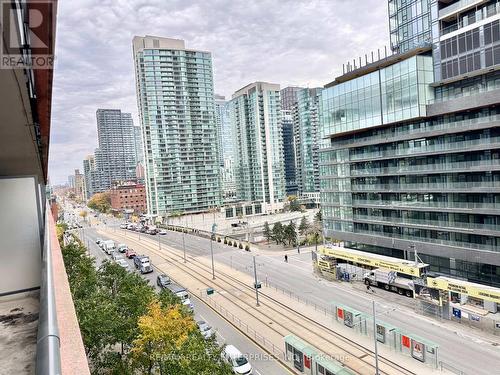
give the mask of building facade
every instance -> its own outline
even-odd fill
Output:
[[[141,127],[139,126],[134,126],[133,128],[134,132],[135,152],[135,164],[144,163],[144,151],[142,138]]]
[[[296,141],[294,133],[294,127],[292,113],[290,110],[282,110],[282,123],[283,145],[284,168],[285,178],[285,190],[287,196],[298,195],[297,173],[296,166]]]
[[[219,95],[215,95],[216,119],[218,132],[219,148],[219,158],[221,165],[221,172],[223,196],[223,202],[228,203],[234,201],[236,198],[236,184],[234,170],[234,162],[235,158],[234,143],[235,143],[234,134],[230,118],[229,101],[226,101],[224,96]]]
[[[431,6],[432,0],[388,0],[389,16],[390,40],[392,51],[396,53],[403,53],[419,46],[426,44],[430,44],[432,40],[431,33],[432,22],[431,21]]]
[[[498,141],[500,134],[500,74],[500,57],[499,2],[434,1],[432,5],[432,46],[421,46],[384,59],[343,75],[325,87],[320,98],[320,114],[322,139],[320,156],[321,200],[326,235],[343,241],[347,247],[382,254],[412,259],[415,249],[423,261],[429,263],[433,271],[491,285],[500,285],[500,150]],[[423,1],[405,1],[407,7],[422,5]],[[396,28],[404,27],[402,22]]]
[[[142,214],[146,212],[146,200],[145,185],[128,182],[121,185],[117,185],[110,189],[110,196],[112,209],[120,212]]]
[[[96,177],[95,160],[94,155],[88,155],[83,161],[83,170],[86,192],[86,200],[90,199],[94,193],[95,187]]]
[[[217,125],[215,118],[215,110],[212,67],[212,58],[209,52],[187,49],[183,40],[148,36],[133,38],[133,45],[137,98],[144,147],[147,203],[148,214],[165,215],[175,211],[188,212],[200,212],[221,205],[221,188]]]
[[[75,188],[74,188],[76,200],[80,202],[85,202],[87,194],[86,191],[85,179],[83,174],[81,174],[79,169],[75,169]]]
[[[276,210],[282,207],[285,196],[285,185],[283,155],[283,142],[281,120],[280,87],[276,84],[261,82],[257,82],[248,85],[234,93],[230,105],[231,121],[235,134],[235,144],[236,162],[235,171],[237,198],[242,201],[253,202],[262,202],[266,204],[264,211]]]
[[[319,120],[319,94],[323,88],[306,88],[299,91],[297,97],[297,101],[292,110],[295,145],[296,173],[296,177],[298,192],[300,196],[311,193],[319,193],[320,189],[319,176],[319,145],[320,141]]]
[[[95,183],[95,192],[100,192],[109,190],[113,184],[122,181],[127,181],[135,178],[136,150],[133,121],[130,113],[122,113],[121,110],[111,109],[98,109],[96,112],[98,137],[99,148],[95,152],[95,167],[96,171],[94,185]]]

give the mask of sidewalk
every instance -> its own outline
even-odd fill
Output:
[[[178,282],[189,289],[192,294],[199,295],[209,287],[215,288],[216,292],[211,298],[247,325],[277,347],[284,348],[283,337],[288,334],[292,333],[321,351],[348,364],[360,374],[372,375],[374,369],[355,357],[364,357],[366,353],[354,346],[350,347],[346,341],[327,331],[317,334],[318,327],[310,322],[291,313],[281,305],[288,306],[294,306],[295,311],[345,336],[351,341],[356,342],[371,350],[373,346],[373,339],[357,335],[352,330],[333,321],[332,315],[324,311],[319,311],[276,290],[263,285],[260,291],[273,300],[262,297],[262,303],[260,307],[255,307],[255,297],[251,294],[244,293],[242,286],[232,282],[224,281],[222,275],[212,282],[210,270],[191,269],[193,273],[203,277],[198,280],[182,268],[182,252],[162,243],[162,252],[168,261],[156,254],[158,250],[158,243],[153,240],[141,238],[141,242],[137,241],[137,236],[124,235],[119,232],[114,233],[107,231],[107,236],[118,241],[127,243],[132,240],[134,248],[151,256],[153,264],[159,269],[167,273]],[[439,372],[413,359],[394,352],[380,344],[379,351],[381,356],[385,357],[418,374],[426,374]],[[238,279],[246,285],[253,285],[253,278],[246,274],[220,263],[216,263],[216,275],[220,272]],[[204,257],[190,258],[187,267],[194,260],[210,268],[210,260]],[[398,371],[381,362],[380,367],[384,373],[399,375]],[[170,254],[176,254],[179,258],[168,257]]]

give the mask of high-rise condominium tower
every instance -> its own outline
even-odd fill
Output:
[[[150,36],[140,37],[136,36],[133,40],[133,49],[138,107],[144,144],[147,204],[149,214],[167,215],[175,211],[190,212],[204,211],[221,204],[220,168],[218,154],[218,136],[215,118],[215,111],[211,54],[209,52],[187,49],[183,40]]]
[[[135,178],[135,145],[133,121],[130,113],[122,113],[121,110],[111,109],[98,109],[96,113],[97,122],[98,140],[99,147],[95,152],[95,167],[96,171],[95,192],[99,192],[107,190],[116,182],[129,180]]]
[[[284,166],[283,159],[283,143],[281,121],[280,88],[278,84],[257,82],[248,85],[234,93],[230,104],[231,118],[235,133],[236,145],[236,187],[238,199],[246,201],[256,201],[265,203],[268,210],[275,210],[282,207],[285,196]]]
[[[416,250],[420,258],[431,266],[431,270],[478,282],[500,285],[500,118],[500,20],[500,1],[407,0],[389,0],[389,16],[391,20],[391,36],[400,35],[392,41],[399,53],[348,72],[328,84],[321,94],[320,111],[322,138],[326,138],[320,153],[321,202],[326,236],[343,241],[345,246],[365,251],[412,259]],[[405,44],[412,34],[428,36],[420,40],[428,43]]]

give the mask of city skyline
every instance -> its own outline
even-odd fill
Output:
[[[242,2],[221,3],[217,6],[184,4],[175,8],[176,12],[166,13],[166,6],[150,4],[141,7],[117,5],[99,5],[94,1],[83,1],[60,5],[61,22],[59,26],[54,95],[53,128],[50,153],[50,178],[53,184],[64,183],[75,168],[82,168],[82,160],[96,148],[97,142],[94,116],[96,108],[119,108],[123,111],[132,113],[134,123],[138,124],[133,67],[131,60],[130,38],[134,35],[153,35],[184,39],[188,44],[213,53],[215,93],[228,97],[247,82],[264,81],[280,83],[281,87],[294,86],[322,86],[342,71],[342,64],[371,50],[389,45],[386,7],[376,6],[377,0],[357,7],[340,0],[315,2],[295,1],[296,14],[284,19],[279,15],[288,6],[285,2],[264,7],[253,7],[249,10],[262,25],[262,29],[243,34],[239,26],[249,21],[242,9]],[[82,9],[82,4],[86,4],[85,9],[99,8],[107,22],[81,24],[75,20],[74,8]],[[201,14],[205,16],[206,22],[186,32],[186,25]],[[374,10],[370,14],[371,25],[367,25],[366,20],[359,16],[362,7]],[[264,54],[271,57],[265,62],[255,63],[253,53]],[[220,11],[225,11],[227,22],[219,26]],[[294,39],[281,31],[295,27]],[[144,20],[153,13],[165,14],[148,22]],[[119,25],[125,32],[114,35],[111,30]],[[80,36],[91,32],[95,37],[86,39]],[[87,74],[75,74],[83,69]],[[267,42],[261,39],[268,34]],[[299,13],[304,19],[298,20]]]

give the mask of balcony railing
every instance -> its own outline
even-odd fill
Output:
[[[387,200],[374,200],[352,199],[352,206],[368,206],[393,208],[403,208],[411,210],[416,208],[425,209],[431,208],[438,209],[452,209],[469,211],[470,210],[500,210],[500,202],[487,203],[465,202],[456,202],[434,201],[409,201]]]
[[[353,221],[365,221],[380,224],[397,224],[402,226],[409,225],[416,225],[424,227],[434,227],[453,230],[454,229],[464,229],[468,231],[476,230],[495,231],[500,231],[500,224],[475,223],[454,221],[446,220],[434,220],[418,219],[403,217],[391,217],[381,216],[363,215],[355,214],[353,217]]]
[[[442,18],[451,15],[455,13],[459,10],[468,6],[476,3],[480,3],[480,1],[476,0],[461,0],[457,2],[447,6],[439,10],[439,18]]]
[[[60,340],[57,319],[53,274],[52,247],[51,248],[48,220],[49,211],[47,208],[45,223],[44,245],[42,259],[42,272],[40,292],[40,301],[39,322],[37,339],[36,362],[36,373],[51,375],[61,374]]]
[[[496,2],[495,6],[484,7],[480,9],[475,12],[475,16],[473,20],[466,19],[458,20],[457,23],[451,25],[441,29],[440,34],[442,36],[460,29],[474,24],[484,19],[486,19],[500,13],[500,2]],[[443,9],[439,12],[441,17],[441,12],[458,4],[464,1],[470,2],[474,2],[474,0],[463,0]],[[452,11],[447,14],[454,13]]]

